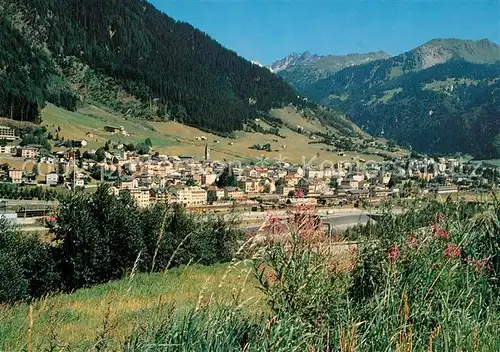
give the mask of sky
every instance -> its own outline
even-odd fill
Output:
[[[264,64],[269,64],[294,52],[300,53],[306,51],[321,55],[334,54],[362,53],[383,50],[392,55],[396,55],[414,48],[434,38],[489,39],[500,44],[500,0],[448,0],[444,1],[416,0],[384,1],[287,0],[149,0],[159,9],[175,19],[186,22],[207,33],[221,44],[249,60],[254,60]]]

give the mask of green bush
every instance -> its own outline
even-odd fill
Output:
[[[236,250],[237,242],[242,238],[242,234],[233,221],[211,216],[203,217],[187,213],[181,206],[171,206],[163,204],[158,204],[145,210],[141,214],[144,232],[145,251],[141,254],[143,270],[161,270],[171,267],[189,263],[190,261],[206,265],[222,262],[227,262],[231,260]]]
[[[60,268],[64,290],[71,290],[121,278],[135,266],[137,270],[148,272],[163,270],[169,267],[195,262],[207,265],[232,260],[238,240],[243,237],[234,223],[221,218],[203,217],[187,213],[182,207],[159,204],[142,210],[138,207],[127,191],[118,197],[111,194],[108,187],[103,185],[93,194],[79,193],[62,202],[53,231],[55,235],[56,255]]]
[[[201,216],[187,213],[182,207],[162,204],[141,210],[127,191],[118,197],[111,194],[108,186],[102,185],[93,193],[78,192],[62,200],[52,231],[55,237],[50,244],[42,244],[38,238],[21,234],[3,219],[0,224],[0,302],[13,302],[33,297],[38,297],[61,290],[68,291],[121,278],[132,270],[145,271],[159,271],[172,267],[195,262],[206,265],[230,261],[236,252],[238,243],[243,236],[233,220],[225,220],[221,217]]]
[[[139,209],[129,195],[116,197],[110,193],[108,187],[101,187],[93,194],[78,193],[62,203],[53,230],[59,251],[59,258],[64,288],[69,290],[105,282],[123,277],[127,269],[131,269],[137,256],[143,247],[141,223],[139,217]]]
[[[52,255],[50,246],[42,244],[38,239],[21,233],[4,218],[0,218],[0,302],[11,303],[31,297],[39,297],[49,292],[53,292],[59,289],[59,278]]]

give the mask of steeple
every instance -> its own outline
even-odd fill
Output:
[[[210,148],[208,144],[206,144],[205,147],[205,152],[204,157],[205,155],[205,160],[210,160]]]

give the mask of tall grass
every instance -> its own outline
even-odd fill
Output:
[[[146,332],[134,335],[125,346],[128,351],[138,351],[147,346],[153,350],[192,351],[331,351],[496,351],[500,349],[500,304],[498,283],[500,243],[499,219],[500,209],[498,202],[492,208],[461,203],[432,203],[417,203],[402,216],[396,216],[386,213],[377,224],[352,230],[346,235],[375,240],[358,244],[353,270],[347,270],[331,255],[329,238],[313,227],[295,226],[273,223],[273,230],[254,264],[255,275],[268,303],[269,313],[254,319],[230,304],[194,311],[157,326],[149,326]],[[276,240],[276,229],[288,228],[296,229],[284,240]]]
[[[191,305],[175,306],[175,297],[167,301],[157,297],[157,304],[149,304],[146,315],[138,315],[133,327],[119,337],[111,331],[125,322],[113,317],[114,311],[101,310],[101,323],[91,331],[94,341],[84,347],[104,350],[147,351],[494,351],[500,350],[500,203],[495,201],[494,206],[416,201],[403,215],[394,216],[389,210],[374,224],[353,229],[345,233],[345,239],[359,238],[356,248],[346,246],[344,253],[337,250],[338,242],[319,230],[310,209],[289,223],[274,219],[265,238],[250,239],[237,251],[240,256],[245,250],[251,264],[252,276],[247,269],[238,274],[239,288],[228,284],[235,281],[235,271],[240,262],[236,260],[224,266],[215,284],[210,275],[199,276],[196,282],[197,295],[190,298]],[[120,283],[128,296],[145,283],[146,274]],[[256,294],[249,295],[250,287],[256,285],[266,302],[257,306],[248,303]],[[184,286],[169,293],[181,295],[192,279],[186,276],[181,279]],[[37,346],[62,345],[46,342]],[[182,272],[177,268],[168,275]],[[217,291],[225,292],[222,296],[213,293]],[[35,313],[41,303],[35,303]],[[97,292],[97,287],[86,292]],[[166,276],[155,274],[158,279]]]

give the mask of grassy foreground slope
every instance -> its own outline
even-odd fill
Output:
[[[387,209],[376,223],[349,229],[340,238],[358,241],[355,250],[349,249],[347,266],[331,251],[339,239],[318,231],[313,210],[306,210],[286,221],[272,220],[267,239],[252,257],[252,264],[237,263],[207,267],[189,266],[154,275],[127,275],[124,280],[34,302],[31,314],[28,304],[0,309],[0,333],[0,349],[22,350],[32,341],[33,350],[54,350],[189,351],[437,351],[497,351],[499,347],[500,309],[499,281],[500,265],[500,204],[496,198],[493,205],[415,200],[400,216]],[[173,302],[177,303],[177,310],[168,306]],[[250,244],[248,255],[254,253]]]
[[[141,274],[117,281],[87,289],[81,289],[71,294],[62,294],[37,301],[33,304],[33,343],[34,351],[40,351],[49,346],[51,334],[55,334],[52,342],[59,345],[58,350],[87,350],[96,344],[105,321],[109,324],[108,338],[118,344],[123,343],[133,330],[151,321],[154,317],[161,316],[173,305],[181,312],[194,308],[220,304],[228,301],[237,296],[252,310],[258,313],[264,305],[261,292],[256,288],[256,281],[252,274],[252,267],[242,262],[209,266],[193,265],[176,268],[164,273],[149,274]],[[10,308],[0,306],[0,350],[20,351],[26,348],[28,341],[27,337],[29,304],[20,304]],[[119,346],[107,346],[114,349]]]
[[[126,119],[118,114],[110,112],[94,105],[87,105],[76,112],[71,112],[50,104],[42,111],[43,123],[54,135],[58,134],[60,138],[77,140],[86,139],[89,143],[89,148],[94,149],[103,146],[107,140],[124,143],[138,143],[150,138],[156,151],[173,155],[191,155],[201,159],[204,154],[204,148],[207,143],[210,147],[212,160],[246,160],[264,157],[274,160],[284,160],[290,162],[301,162],[303,157],[308,161],[312,158],[317,158],[315,164],[327,159],[333,162],[352,158],[363,158],[367,160],[380,160],[379,156],[347,152],[343,158],[332,152],[325,151],[327,145],[318,143],[310,144],[311,140],[307,133],[334,131],[331,127],[327,127],[319,122],[304,118],[293,108],[286,108],[274,110],[273,115],[282,119],[287,124],[280,128],[279,132],[284,138],[272,134],[254,133],[239,131],[234,133],[235,138],[224,138],[174,121],[162,122],[156,122],[137,119]],[[118,134],[112,135],[104,130],[106,125],[123,126],[130,136],[125,136]],[[272,152],[268,152],[249,149],[253,144],[267,144],[272,145]],[[297,133],[290,128],[298,125],[304,127],[306,133]],[[203,136],[207,137],[207,141],[195,139]],[[262,123],[266,129],[271,127],[263,122]],[[60,125],[61,131],[55,132]]]

